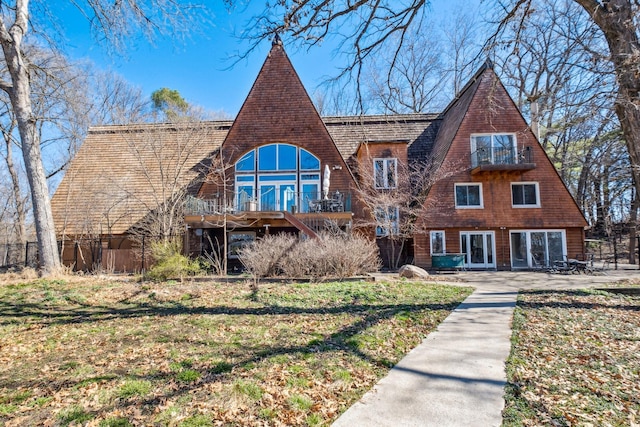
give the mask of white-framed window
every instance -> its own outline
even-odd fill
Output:
[[[377,207],[374,212],[376,223],[376,237],[384,237],[392,235],[397,235],[399,232],[399,211],[398,207],[388,206],[390,207]]]
[[[530,230],[510,230],[511,264],[512,268],[531,268],[543,266],[552,266],[559,261],[564,261],[567,254],[566,230],[560,229],[552,229]]]
[[[430,250],[432,255],[437,254],[445,254],[446,252],[445,231],[430,231]]]
[[[477,208],[483,208],[482,184],[478,183],[455,183],[455,206],[460,209]]]
[[[540,207],[539,186],[537,182],[519,182],[515,183],[511,183],[512,205],[515,208],[533,208]]]
[[[374,174],[374,184],[376,189],[392,189],[397,187],[397,158],[377,158],[373,160]]]
[[[503,133],[496,133],[494,134],[479,134],[471,135],[472,166],[476,166],[486,164],[513,164],[517,163],[517,144],[515,134]]]
[[[236,209],[240,211],[258,210],[263,211],[290,211],[295,205],[299,212],[310,212],[309,202],[320,198],[321,180],[321,164],[319,158],[304,148],[289,144],[281,143],[275,143],[258,147],[244,154],[235,164],[235,179]]]

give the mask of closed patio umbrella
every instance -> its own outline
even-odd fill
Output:
[[[322,186],[323,199],[328,199],[329,190],[330,184],[330,170],[328,165],[325,165],[323,177]]]

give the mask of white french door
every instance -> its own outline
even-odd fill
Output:
[[[289,211],[293,205],[296,205],[296,182],[278,182],[260,183],[259,190],[260,198],[260,211]]]
[[[495,239],[493,231],[485,231],[481,232],[460,232],[460,242],[461,252],[465,254],[465,267],[472,269],[487,269],[496,268],[495,251]]]
[[[259,211],[289,211],[293,205],[296,205],[297,176],[293,174],[262,174],[258,176],[258,189]]]

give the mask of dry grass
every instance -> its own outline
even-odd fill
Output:
[[[205,425],[327,425],[367,391],[392,365],[436,327],[471,289],[411,282],[376,283],[264,284],[255,294],[248,284],[192,283],[143,284],[109,279],[71,277],[53,280],[3,280],[0,291],[0,423],[7,426],[88,424],[105,426],[148,425],[186,426]]]
[[[540,425],[571,426],[637,426],[640,422],[640,298],[598,291],[534,291],[521,293],[515,314],[512,352],[507,365],[508,378],[507,401],[504,417],[505,426],[536,426]],[[637,283],[626,281],[623,286],[637,286]]]

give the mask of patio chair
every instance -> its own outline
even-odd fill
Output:
[[[548,267],[544,264],[534,252],[531,252],[532,267],[534,271],[549,271]]]
[[[308,211],[311,213],[317,213],[321,212],[322,209],[321,202],[318,200],[311,199],[307,196],[305,196],[306,201],[308,206]]]
[[[344,206],[343,201],[344,197],[343,194],[338,191],[336,191],[333,196],[330,203],[330,210],[333,212],[341,212],[344,210]]]
[[[565,256],[561,259],[553,261],[553,264],[551,268],[551,272],[555,273],[568,274],[573,274],[576,270],[576,264],[570,260]]]

